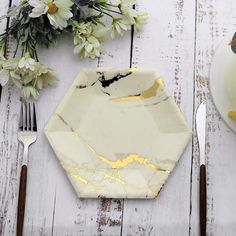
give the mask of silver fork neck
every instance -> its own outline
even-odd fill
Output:
[[[22,165],[26,165],[27,167],[28,161],[28,155],[29,145],[23,145],[23,156]]]

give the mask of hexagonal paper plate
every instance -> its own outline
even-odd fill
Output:
[[[96,197],[119,198],[152,198],[156,197],[182,154],[191,136],[191,131],[185,121],[179,109],[166,90],[161,79],[154,71],[147,70],[98,68],[96,69],[82,69],[69,90],[49,120],[45,128],[45,133],[54,151],[79,197],[85,197],[92,198]]]

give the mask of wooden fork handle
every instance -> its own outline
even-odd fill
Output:
[[[207,217],[206,219],[207,211],[207,206],[206,189],[206,170],[205,165],[201,165],[200,168],[200,234],[201,236],[205,236],[206,234],[206,225]]]
[[[24,217],[25,209],[26,192],[27,178],[27,166],[25,165],[23,165],[21,169],[20,182],[19,190],[18,203],[17,220],[17,236],[22,236],[23,234]]]

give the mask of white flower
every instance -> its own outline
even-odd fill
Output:
[[[74,49],[74,53],[80,55],[81,58],[90,58],[95,59],[95,58],[100,56],[101,50],[101,45],[98,39],[93,36],[89,36],[91,37],[86,38],[86,40],[77,45]]]
[[[113,20],[112,25],[111,37],[114,38],[117,36],[123,36],[124,32],[128,30],[130,30],[131,26],[129,22],[127,20],[120,18],[118,18]]]
[[[70,12],[72,4],[74,3],[70,0],[29,0],[29,4],[33,7],[32,13],[29,16],[33,18],[36,18],[46,13],[49,20],[51,25],[52,25],[56,28],[62,29],[67,27],[68,23],[67,21],[74,15]]]
[[[140,31],[143,25],[147,23],[148,18],[148,14],[145,12],[139,14],[135,17],[134,18],[135,21],[134,26],[134,30],[136,31]]]
[[[119,6],[119,8],[121,12],[127,19],[130,23],[130,24],[134,24],[135,23],[134,18],[137,14],[137,12],[131,7],[137,2],[134,0],[121,0]]]
[[[5,85],[9,80],[13,82],[16,86],[22,89],[23,96],[27,98],[32,95],[36,99],[39,93],[42,88],[46,87],[55,83],[55,78],[53,74],[51,69],[45,66],[31,57],[27,52],[24,57],[5,60],[1,60],[0,63],[1,70],[0,75],[1,80],[0,81],[1,85]]]
[[[137,12],[133,9],[129,7],[121,7],[121,11],[122,13],[126,18],[131,25],[135,24],[135,17],[137,17]]]
[[[27,52],[26,55],[20,59],[19,64],[18,62],[18,67],[22,69],[24,68],[27,69],[31,69],[29,70],[34,71],[36,67],[37,64],[35,60],[31,58],[29,54]]]
[[[50,1],[44,0],[30,0],[29,3],[29,5],[33,7],[32,12],[29,16],[35,18],[47,13],[47,12],[49,8],[48,6],[49,2]]]
[[[74,43],[75,45],[80,43],[87,37],[91,35],[93,30],[92,25],[92,23],[90,22],[86,22],[88,23],[82,22],[80,23],[76,21],[73,22],[74,38]]]
[[[22,95],[24,98],[28,98],[32,95],[35,99],[36,98],[39,96],[39,93],[33,86],[29,85],[25,85],[27,86],[22,86]]]
[[[100,40],[105,37],[107,30],[105,27],[100,27],[96,25],[95,25],[91,22],[86,22],[88,23],[83,22],[79,23],[80,22],[73,22],[74,40],[75,47],[74,49],[74,53],[79,55],[82,58],[86,58],[88,57],[93,59],[100,56],[102,49]]]
[[[92,31],[93,36],[100,40],[101,41],[106,40],[108,37],[109,36],[108,33],[109,30],[108,27],[106,27],[99,25],[94,25],[93,23],[93,33]]]
[[[134,26],[134,30],[137,31],[138,31],[142,28],[143,24],[146,24],[148,19],[148,14],[145,12],[138,14],[132,7],[133,3],[134,5],[136,1],[134,0],[121,0],[119,7],[121,12],[126,19],[127,19],[130,24]]]
[[[1,58],[0,65],[1,69],[0,74],[0,84],[3,86],[5,86],[8,82],[10,78],[15,78],[13,79],[20,78],[16,75],[15,70],[16,69],[18,64],[18,60],[17,59],[13,59],[7,60],[5,58]]]

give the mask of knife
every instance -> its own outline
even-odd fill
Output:
[[[205,147],[206,127],[206,101],[205,101],[200,104],[200,105],[197,110],[196,117],[196,126],[200,155],[200,234],[201,236],[205,236],[206,234],[206,220],[207,210],[206,206],[207,201],[206,194],[206,176],[205,155]]]

